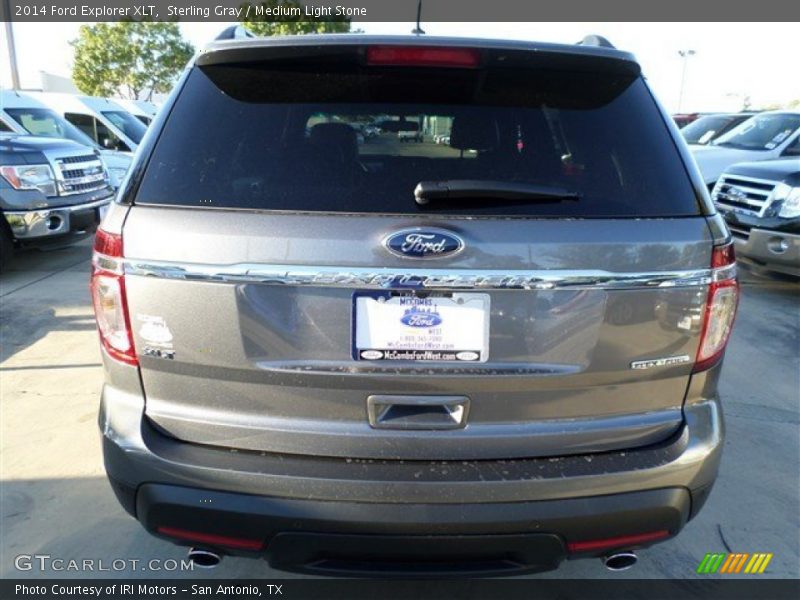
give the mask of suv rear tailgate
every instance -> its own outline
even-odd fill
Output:
[[[708,226],[669,128],[631,56],[605,49],[486,43],[477,47],[431,37],[400,49],[363,37],[223,44],[199,56],[174,103],[147,139],[156,141],[146,163],[133,171],[139,178],[124,230],[128,303],[151,422],[183,441],[242,449],[371,459],[497,459],[595,452],[650,444],[670,436],[682,423],[681,408],[697,348],[712,247]],[[418,189],[452,191],[420,203]],[[408,230],[436,241],[416,249]],[[466,350],[448,358],[431,349]],[[409,132],[417,134],[414,142],[400,141]]]
[[[129,307],[147,400],[147,416],[165,431],[187,441],[256,450],[369,458],[443,459],[494,458],[566,454],[636,446],[662,440],[681,424],[681,407],[692,363],[633,370],[630,363],[660,357],[695,356],[705,287],[660,282],[662,278],[692,278],[709,265],[711,241],[704,218],[652,220],[555,221],[447,219],[424,224],[446,226],[466,240],[464,252],[429,269],[380,251],[385,234],[421,223],[405,217],[349,217],[325,215],[271,215],[218,210],[211,221],[203,211],[134,206],[125,224]],[[314,284],[313,278],[298,278],[328,268],[345,275],[369,271],[381,273],[444,272],[454,276],[501,272],[559,278],[553,289],[500,289],[500,284],[474,290],[491,296],[489,359],[484,363],[369,362],[352,360],[353,294],[370,286],[362,279]],[[372,429],[367,420],[368,395],[466,395],[470,401],[468,426],[450,431]],[[172,359],[148,354],[148,347],[158,347],[161,323],[169,334]]]

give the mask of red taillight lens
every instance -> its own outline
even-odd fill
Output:
[[[123,251],[122,236],[109,233],[101,229],[97,229],[93,251],[108,258],[119,259],[123,258]]]
[[[475,68],[479,66],[480,60],[480,54],[476,49],[464,48],[423,47],[405,46],[369,46],[367,50],[367,64],[375,66],[417,66],[463,68]]]
[[[735,252],[733,243],[730,243],[723,246],[718,246],[713,248],[711,265],[712,269],[718,269],[728,267],[730,267],[735,264]]]
[[[98,229],[95,240],[93,258],[93,266],[90,287],[96,320],[102,344],[111,357],[131,365],[138,365],[127,308],[124,273],[122,263],[123,253],[122,236]]]
[[[698,372],[710,368],[720,360],[723,354],[732,329],[738,304],[739,290],[738,282],[736,278],[735,257],[733,244],[726,245],[714,248],[712,256],[712,281],[709,287],[704,313],[704,320],[701,338],[693,371]]]

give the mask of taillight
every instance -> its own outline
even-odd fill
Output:
[[[95,240],[92,262],[92,271],[90,287],[96,320],[102,344],[111,357],[131,365],[138,365],[134,346],[127,305],[123,264],[123,249],[122,236],[98,229]]]
[[[369,46],[367,50],[367,64],[375,66],[415,66],[465,68],[475,68],[479,66],[480,60],[480,54],[476,49],[468,48],[427,47],[405,46]]]
[[[722,357],[732,329],[738,303],[739,288],[736,276],[735,256],[733,243],[722,246],[714,247],[712,255],[712,280],[709,287],[704,312],[704,318],[701,338],[693,371],[698,372],[708,369],[718,362]]]

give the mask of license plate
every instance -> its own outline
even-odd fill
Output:
[[[458,293],[420,296],[411,294],[380,292],[354,294],[354,313],[353,358],[357,360],[379,361],[386,360],[483,362],[488,360],[489,336],[490,295],[482,293]]]

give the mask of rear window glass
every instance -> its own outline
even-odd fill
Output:
[[[698,214],[697,202],[676,149],[658,110],[640,77],[622,73],[545,69],[479,69],[328,67],[323,71],[306,66],[268,67],[257,63],[195,67],[175,104],[156,145],[137,195],[136,203],[288,211],[529,216],[674,216]],[[484,191],[477,198],[434,201],[422,206],[415,202],[414,191],[419,183],[467,180],[541,186],[572,192],[579,198],[510,198]]]
[[[36,108],[5,108],[6,112],[27,131],[33,135],[48,137],[56,137],[69,139],[83,145],[94,146],[94,141],[80,130],[50,109]]]
[[[733,117],[723,116],[709,116],[702,117],[682,128],[681,133],[688,144],[704,144],[711,140],[716,134],[730,123]]]
[[[773,150],[790,137],[800,126],[800,114],[784,113],[764,113],[756,116],[715,140],[715,145],[739,149],[762,151]]]

